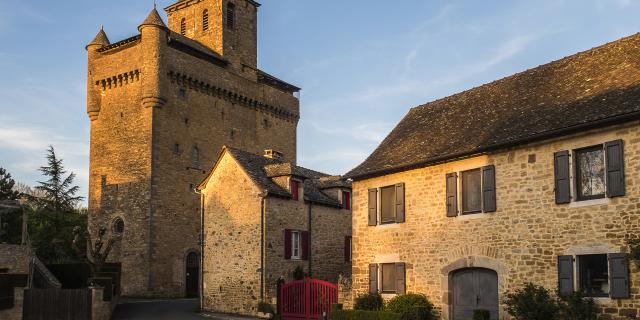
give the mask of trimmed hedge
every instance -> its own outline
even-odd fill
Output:
[[[384,311],[377,311],[355,310],[334,310],[331,316],[331,320],[402,320],[402,315],[397,313],[390,312]]]

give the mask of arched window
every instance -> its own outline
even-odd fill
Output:
[[[186,18],[183,18],[180,23],[180,32],[182,36],[186,35]]]
[[[209,15],[208,10],[205,9],[203,13],[203,23],[202,27],[203,31],[204,31],[208,30],[209,26]]]
[[[195,168],[200,168],[200,155],[198,147],[194,146],[192,150],[192,167]]]
[[[120,218],[118,218],[114,221],[113,226],[113,232],[118,234],[122,234],[124,231],[124,226],[125,228],[124,221]]]
[[[227,14],[226,25],[228,29],[233,29],[235,24],[235,6],[234,4],[229,2],[227,5]]]

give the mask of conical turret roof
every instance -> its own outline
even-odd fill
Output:
[[[138,28],[139,30],[144,26],[155,26],[163,28],[167,28],[160,15],[154,5],[154,7],[148,16],[145,20]]]
[[[110,42],[103,28],[102,27],[95,37],[87,46],[95,45],[106,46],[110,45]]]

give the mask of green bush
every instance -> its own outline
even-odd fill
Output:
[[[366,310],[373,311],[382,310],[384,307],[384,302],[382,296],[378,293],[373,294],[367,294],[359,296],[355,299],[354,310]]]
[[[593,298],[586,297],[582,292],[576,292],[569,295],[561,296],[559,300],[559,306],[564,320],[597,320],[597,307]]]
[[[473,311],[473,320],[491,320],[490,313],[491,312],[489,310],[479,309]]]
[[[543,287],[528,283],[523,288],[519,289],[512,293],[507,293],[505,301],[504,301],[507,306],[507,312],[517,320],[541,320],[558,319],[559,313],[559,308],[557,302],[551,296],[548,290]]]
[[[272,305],[266,302],[262,301],[258,303],[257,310],[259,312],[270,314],[274,314],[276,313]]]
[[[425,295],[421,294],[410,293],[408,294],[395,296],[395,297],[388,301],[385,310],[397,313],[402,314],[404,320],[428,320],[432,319],[432,315],[433,305],[428,300]]]
[[[334,310],[331,316],[331,320],[401,320],[403,319],[401,314],[385,311],[379,311],[357,310]]]

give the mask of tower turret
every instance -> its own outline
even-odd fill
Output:
[[[142,82],[143,82],[143,90],[142,103],[144,107],[162,107],[167,101],[163,94],[161,76],[164,71],[164,65],[162,62],[166,52],[168,29],[159,14],[154,5],[154,7],[146,19],[138,28],[141,34],[141,43],[143,47],[142,51],[144,55],[143,72]]]
[[[98,54],[99,55],[98,49],[108,46],[110,42],[106,33],[105,32],[103,26],[99,31],[92,41],[85,47],[88,55],[88,65],[87,88],[87,113],[91,121],[97,119],[100,111],[100,94],[97,87],[94,84],[92,79],[95,71],[94,70],[93,62]]]

